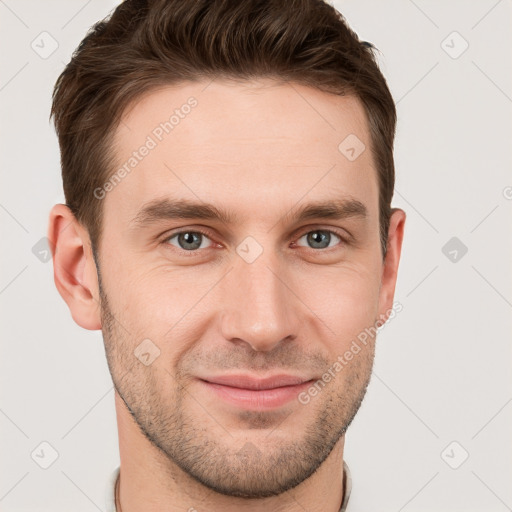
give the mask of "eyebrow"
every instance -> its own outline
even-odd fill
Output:
[[[151,201],[142,207],[130,223],[135,227],[140,228],[162,221],[177,219],[193,219],[217,220],[225,224],[235,224],[240,218],[234,213],[211,204],[182,199],[174,200],[164,198]],[[366,218],[368,214],[366,206],[356,199],[348,198],[344,199],[328,200],[309,203],[298,208],[291,208],[279,221],[280,223],[294,221],[299,222],[314,219],[326,219],[341,220],[345,218],[354,217]]]

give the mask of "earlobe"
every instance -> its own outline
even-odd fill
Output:
[[[60,294],[67,304],[74,320],[77,324],[86,329],[93,330],[101,330],[101,321],[99,295],[96,266],[93,257],[87,232],[78,222],[68,206],[61,204],[55,204],[50,213],[48,229],[48,238],[51,242],[54,271],[54,282]]]
[[[390,314],[392,309],[399,264],[402,246],[406,216],[405,211],[394,207],[390,219],[388,234],[387,250],[382,272],[380,293],[379,300],[379,315],[382,320],[386,321]]]

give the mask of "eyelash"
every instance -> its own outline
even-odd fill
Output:
[[[209,232],[200,228],[194,228],[192,229],[181,230],[165,236],[161,243],[165,246],[169,246],[169,240],[183,233],[199,233],[213,242],[213,240]],[[312,229],[302,232],[297,238],[297,240],[310,233],[318,231],[326,232],[335,235],[340,239],[340,243],[336,245],[348,245],[349,243],[347,238],[339,232],[332,229],[316,228],[317,229]],[[206,249],[197,249],[188,251],[175,246],[172,246],[174,250],[185,253],[185,256],[196,256],[201,251]],[[330,249],[334,249],[336,247],[330,247],[322,249],[314,249],[316,248],[298,246],[316,252],[326,252]]]

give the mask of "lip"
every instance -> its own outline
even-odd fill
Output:
[[[266,410],[280,407],[297,398],[298,394],[309,386],[313,380],[297,376],[282,374],[260,378],[245,374],[227,375],[203,378],[197,380],[208,390],[218,397],[231,404],[245,409]]]

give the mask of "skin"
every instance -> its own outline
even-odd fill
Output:
[[[383,261],[379,240],[378,187],[367,121],[360,100],[350,96],[340,97],[296,84],[279,84],[269,81],[235,82],[219,80],[163,88],[145,95],[125,112],[116,134],[115,153],[120,167],[158,125],[193,95],[199,104],[103,199],[103,233],[98,253],[99,277],[86,228],[79,224],[65,205],[55,205],[51,211],[48,235],[57,248],[53,254],[55,282],[76,323],[87,329],[101,329],[114,385],[121,462],[120,501],[123,512],[193,510],[224,511],[338,511],[343,496],[342,471],[345,431],[358,410],[370,379],[375,347],[374,338],[306,405],[295,399],[271,410],[247,410],[219,399],[196,378],[237,372],[261,376],[289,373],[316,380],[346,352],[359,333],[388,316],[392,308],[406,213],[395,208],[390,221],[387,255]],[[139,228],[132,222],[139,210],[151,200],[164,198],[206,202],[236,215],[229,223],[213,219],[164,219]],[[365,206],[368,214],[337,219],[313,218],[297,222],[294,213],[305,204],[336,199],[355,199]],[[355,134],[367,147],[355,161],[349,161],[337,148],[348,134]],[[250,235],[264,251],[251,264],[237,253],[237,247]],[[133,353],[145,338],[159,348],[159,356],[147,367]],[[189,251],[181,245],[191,240],[171,236],[179,231],[192,232],[206,230],[208,237],[191,238],[202,245]],[[327,249],[314,243],[327,236]]]

